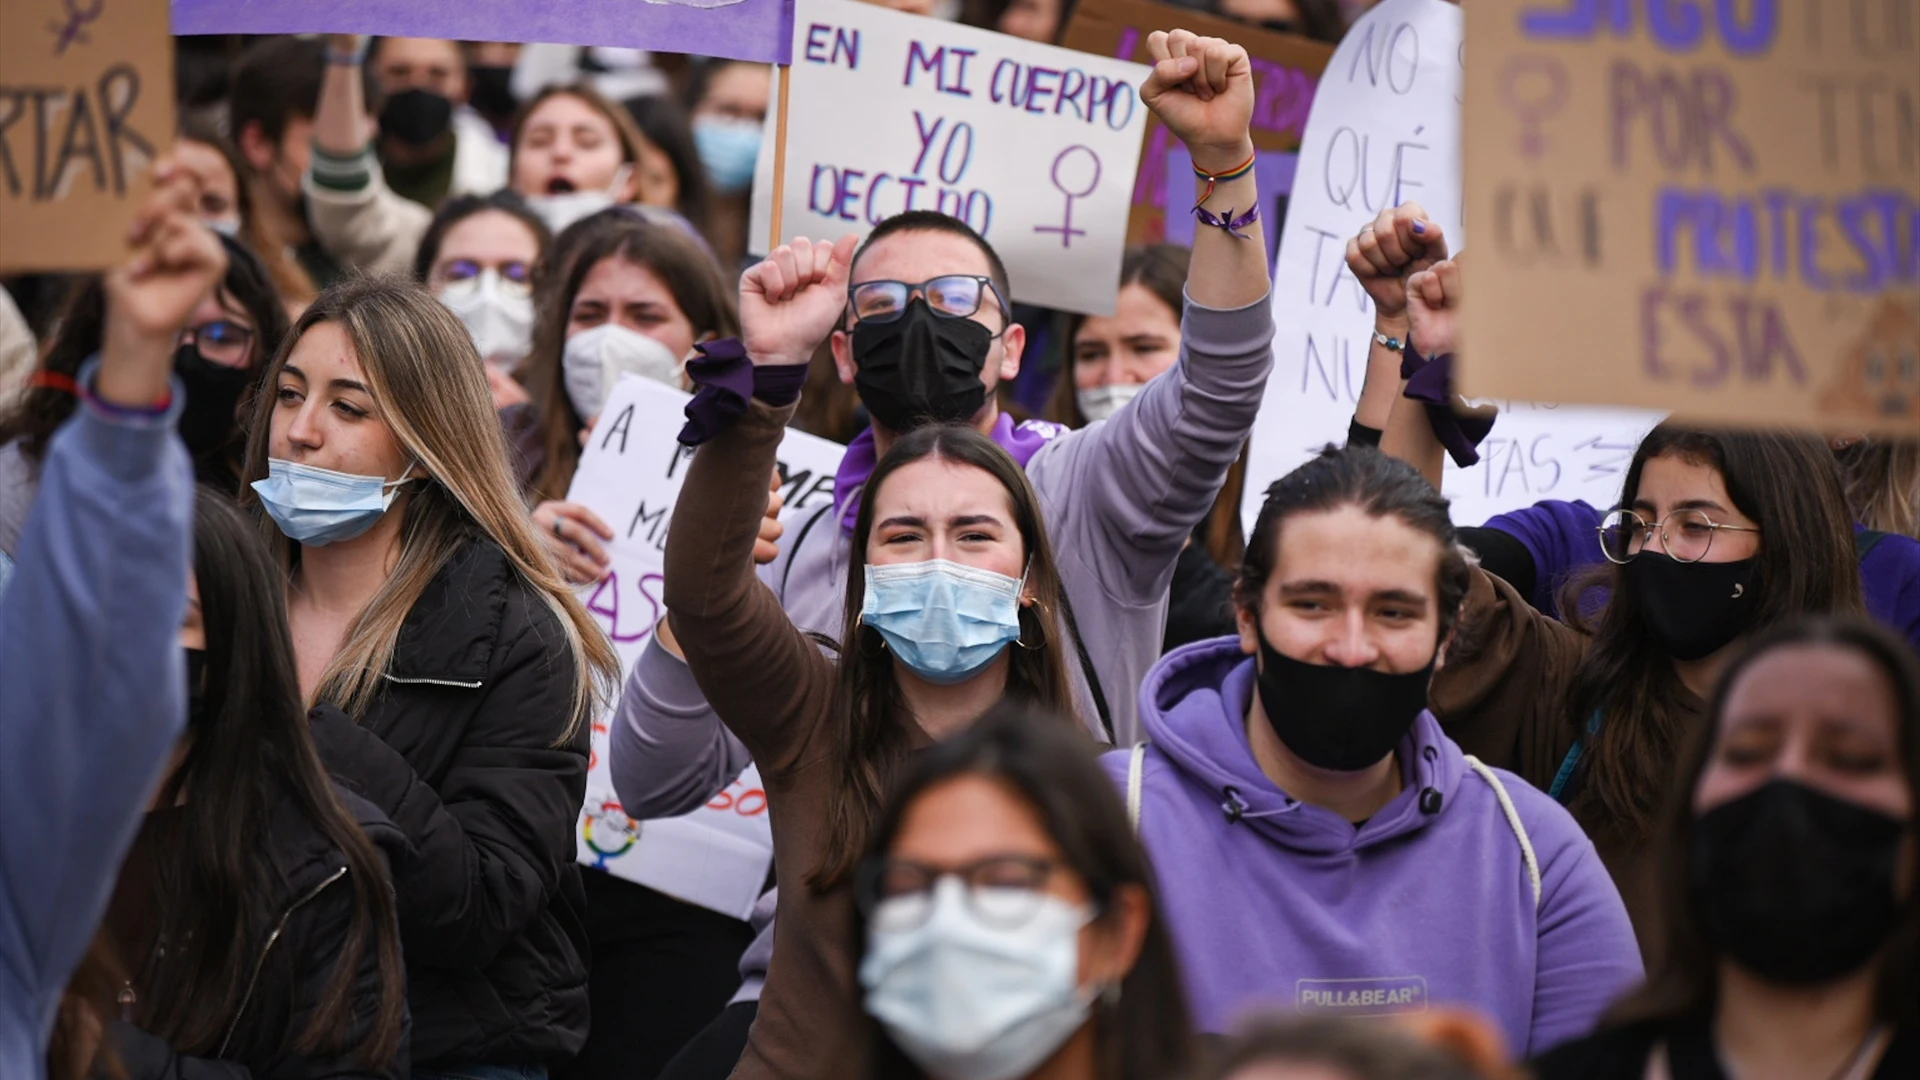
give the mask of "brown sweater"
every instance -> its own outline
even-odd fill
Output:
[[[754,1080],[843,1076],[855,1072],[861,1023],[853,963],[851,890],[816,893],[805,880],[820,863],[828,833],[828,809],[836,787],[827,725],[835,721],[836,663],[794,626],[774,595],[755,575],[751,552],[767,499],[767,481],[791,408],[774,409],[754,400],[747,413],[695,454],[672,518],[665,559],[665,603],[690,670],[718,715],[752,753],[767,791],[779,894],[772,961],[747,1049],[732,1076]]]
[[[1569,689],[1592,639],[1567,625],[1535,610],[1505,580],[1476,568],[1462,617],[1430,689],[1430,705],[1446,732],[1467,752],[1496,767],[1508,769],[1543,791],[1548,790],[1579,732],[1568,710]],[[1621,894],[1644,952],[1662,938],[1656,845],[1610,838],[1602,832],[1595,836],[1596,848]],[[1691,694],[1682,706],[1695,720],[1705,709]]]

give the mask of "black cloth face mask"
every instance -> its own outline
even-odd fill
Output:
[[[936,316],[925,302],[916,298],[908,302],[905,313],[889,323],[859,322],[852,331],[852,353],[857,369],[854,385],[873,420],[896,434],[903,434],[926,422],[955,423],[971,420],[985,404],[986,390],[980,379],[994,336],[974,319]]]
[[[401,142],[414,147],[425,147],[447,132],[451,125],[453,106],[449,98],[421,88],[412,88],[395,93],[388,98],[381,112],[379,121],[381,130]]]
[[[1673,658],[1683,661],[1697,660],[1718,651],[1750,628],[1758,605],[1755,577],[1758,557],[1732,562],[1680,562],[1660,552],[1641,552],[1621,567],[1627,586],[1632,589],[1644,613],[1649,631]]]
[[[1289,750],[1309,764],[1325,770],[1352,772],[1371,767],[1391,753],[1427,706],[1428,689],[1434,668],[1433,661],[1419,671],[1400,674],[1383,673],[1371,669],[1312,664],[1286,656],[1273,648],[1260,634],[1261,661],[1257,691],[1271,727]]]
[[[1900,914],[1895,894],[1897,860],[1907,825],[1899,820],[1795,782],[1777,780],[1706,812],[1694,822],[1688,871],[1688,900],[1711,942],[1740,966],[1771,982],[1793,985],[1819,984],[1862,969],[1891,934]]]
[[[235,368],[207,361],[194,343],[184,343],[176,350],[174,367],[185,389],[185,402],[179,421],[179,433],[194,457],[201,457],[226,447],[238,437],[239,429],[236,412],[240,401],[255,377],[251,368]]]
[[[511,117],[519,106],[511,88],[512,66],[475,65],[469,68],[470,86],[469,101],[473,108],[484,115],[495,117]]]

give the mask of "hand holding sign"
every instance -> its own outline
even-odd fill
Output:
[[[1405,283],[1412,342],[1422,354],[1432,357],[1454,352],[1459,346],[1458,333],[1462,296],[1462,278],[1459,259],[1448,259],[1409,275]]]
[[[832,244],[800,237],[774,250],[767,258],[749,269],[742,277],[740,310],[743,346],[755,366],[776,366],[808,363],[815,347],[833,331],[847,305],[847,289],[857,237],[849,233]]]
[[[155,171],[156,190],[134,220],[127,239],[135,251],[127,262],[106,275],[107,317],[103,343],[103,362],[95,389],[104,400],[121,405],[146,406],[165,396],[176,338],[197,305],[217,287],[227,268],[227,256],[217,236],[198,220],[199,183],[192,172],[170,161],[162,161]]]
[[[1349,269],[1374,303],[1377,321],[1404,331],[1408,305],[1406,277],[1428,269],[1448,256],[1447,242],[1442,229],[1417,202],[1383,209],[1374,220],[1365,224],[1347,246],[1346,261]]]
[[[1189,148],[1196,168],[1212,173],[1225,172],[1246,163],[1253,155],[1250,125],[1255,103],[1251,64],[1244,49],[1219,38],[1200,37],[1182,29],[1169,32],[1155,31],[1149,38],[1149,51],[1156,64],[1140,91],[1143,103]]]

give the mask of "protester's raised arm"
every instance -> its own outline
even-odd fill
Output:
[[[327,37],[328,59],[324,72],[319,100],[315,105],[313,135],[316,146],[327,153],[340,157],[355,155],[367,147],[369,136],[362,61],[347,62],[349,58],[364,57],[365,37],[348,34],[334,34]]]
[[[742,339],[751,370],[732,360],[694,361],[688,368],[701,387],[689,408],[690,425],[682,440],[700,441],[675,508],[666,551],[665,599],[671,631],[706,699],[769,776],[795,764],[812,734],[802,721],[825,715],[834,684],[834,665],[791,620],[773,593],[756,575],[754,557],[770,493],[766,484],[815,343],[827,334],[843,310],[855,239],[849,235],[831,246],[800,239],[778,248],[743,276],[741,292]],[[719,400],[751,394],[749,400],[723,409]]]
[[[183,404],[168,393],[174,341],[193,309],[225,273],[225,251],[196,217],[197,188],[190,175],[164,164],[157,169],[157,191],[129,234],[134,257],[107,277],[108,314],[101,361],[73,419],[53,438],[18,551],[19,567],[0,603],[0,881],[33,885],[0,890],[0,1075],[36,1075],[44,1063],[44,1038],[61,991],[91,941],[141,813],[185,723],[187,701],[178,630],[185,609],[192,514],[192,479],[186,452],[171,429]]]
[[[1250,129],[1254,98],[1251,64],[1244,49],[1222,39],[1202,37],[1180,29],[1153,32],[1147,44],[1156,65],[1140,90],[1143,102],[1188,149],[1196,173],[1195,204],[1199,225],[1195,232],[1187,289],[1191,302],[1215,309],[1238,309],[1266,297],[1270,287],[1263,222],[1258,218],[1259,196],[1255,182],[1254,151]]]
[[[1394,403],[1406,385],[1400,374],[1404,350],[1410,335],[1406,278],[1448,257],[1447,239],[1441,227],[1415,202],[1384,210],[1348,241],[1345,256],[1348,268],[1374,305],[1375,321],[1368,354],[1365,382],[1355,412],[1356,423],[1377,430],[1385,429]]]

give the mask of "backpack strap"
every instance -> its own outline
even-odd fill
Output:
[[[1889,534],[1883,531],[1869,529],[1857,534],[1856,540],[1856,562],[1864,562],[1872,552]]]
[[[1503,783],[1493,771],[1474,755],[1464,755],[1465,762],[1478,776],[1491,786],[1510,827],[1519,843],[1528,874],[1537,912],[1542,896],[1542,878],[1535,851],[1522,821]]]
[[[1077,656],[1090,690],[1102,728],[1110,745],[1116,741],[1116,734],[1108,703],[1092,660],[1081,635],[1070,599],[1063,587],[1060,592],[1060,601],[1066,627],[1073,641]]]
[[[1144,766],[1147,744],[1143,742],[1135,745],[1130,752],[1126,793],[1128,820],[1133,833],[1138,837],[1143,803],[1143,790]]]

